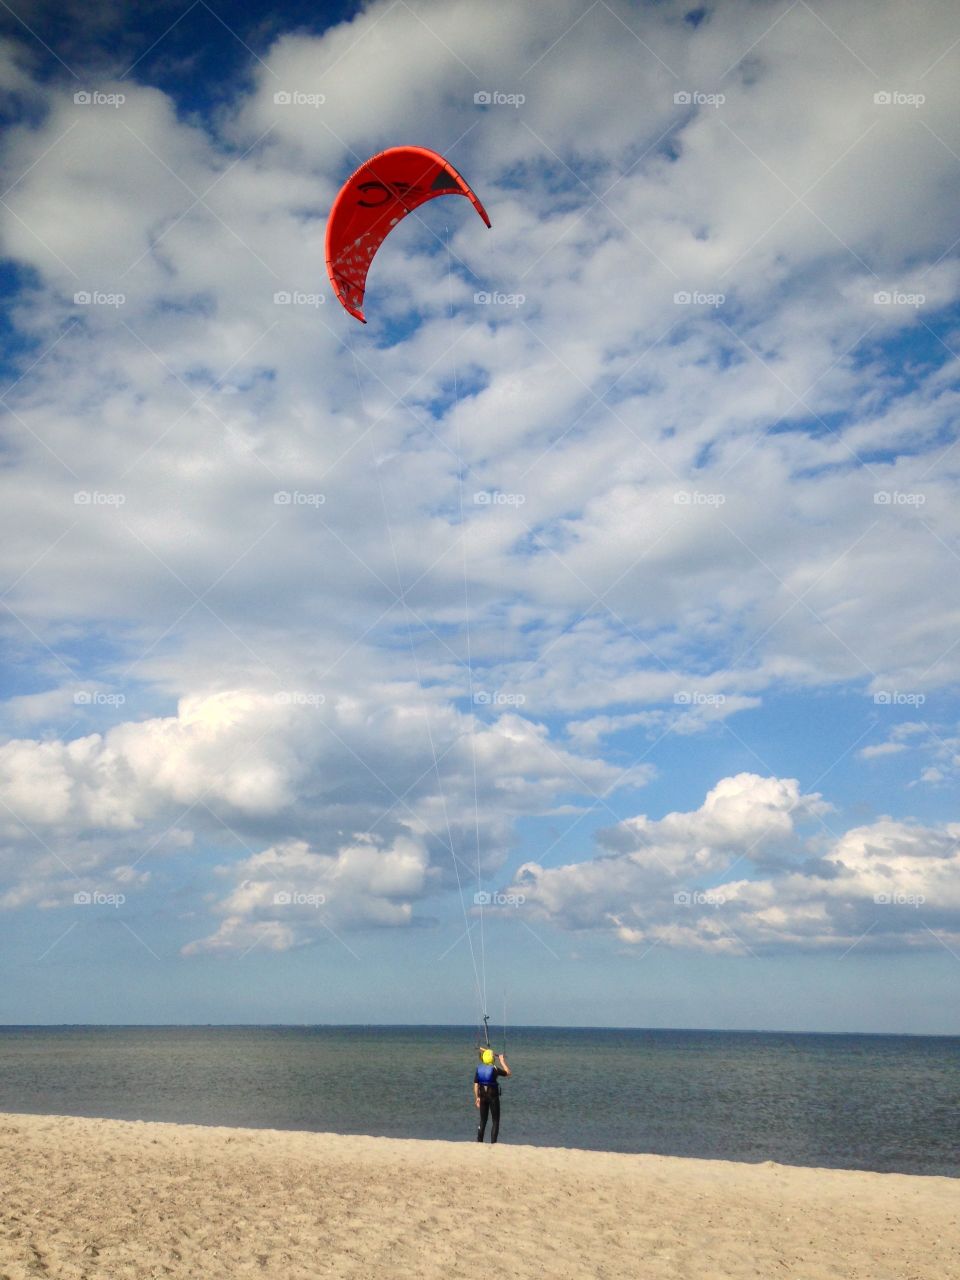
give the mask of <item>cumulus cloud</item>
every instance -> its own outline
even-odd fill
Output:
[[[304,842],[289,842],[221,870],[232,878],[245,877],[216,907],[223,917],[216,933],[188,944],[183,951],[188,955],[209,951],[227,951],[264,942],[272,950],[285,950],[302,942],[313,941],[321,929],[367,926],[407,926],[414,920],[413,903],[426,895],[430,875],[429,852],[423,842],[399,836],[389,848],[374,838],[359,836],[330,855],[314,851]]]
[[[396,893],[416,901],[496,870],[504,861],[513,820],[549,809],[557,794],[576,788],[598,793],[624,786],[629,776],[620,768],[553,743],[545,727],[509,713],[484,726],[409,687],[390,687],[332,699],[295,690],[272,696],[244,689],[183,698],[176,715],[117,725],[109,730],[66,741],[15,739],[0,746],[0,832],[7,843],[0,869],[11,882],[8,903],[68,901],[84,874],[112,875],[138,851],[134,865],[192,846],[195,831],[210,843],[228,846],[235,859],[219,872],[233,881],[215,947],[244,942],[235,922],[268,906],[290,881],[301,892],[329,896],[341,925],[409,923],[411,905],[391,902]],[[275,945],[301,937],[305,929],[290,931],[288,913],[280,913]],[[273,834],[271,848],[255,853],[252,846]],[[326,921],[307,913],[315,931]]]
[[[291,753],[285,753],[279,731],[284,717],[276,702],[257,695],[220,693],[206,698],[184,698],[177,716],[117,726],[105,734],[94,734],[67,742],[14,739],[0,747],[0,800],[11,817],[7,834],[15,834],[19,823],[50,829],[124,830],[136,828],[165,808],[194,805],[205,799],[243,815],[277,811],[292,800],[290,783],[296,767]],[[269,734],[269,746],[261,746]]]
[[[960,938],[960,824],[937,828],[883,818],[835,836],[802,839],[804,821],[823,817],[831,808],[818,794],[802,795],[795,780],[743,774],[719,781],[698,809],[653,820],[641,815],[599,834],[602,851],[590,859],[551,868],[527,862],[506,892],[519,898],[529,918],[570,930],[589,929],[609,932],[623,943],[648,947],[660,945],[728,954],[909,946],[929,947]]]

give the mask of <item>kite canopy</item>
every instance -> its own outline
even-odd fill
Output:
[[[326,261],[329,276],[337,297],[347,311],[366,324],[362,308],[368,270],[378,249],[393,227],[406,215],[427,201],[442,195],[459,194],[468,198],[486,225],[490,227],[489,217],[477,197],[459,173],[440,155],[425,148],[406,146],[390,148],[372,157],[353,173],[339,192],[331,210],[326,229]]]

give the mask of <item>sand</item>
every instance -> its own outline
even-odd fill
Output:
[[[435,1277],[565,1277],[803,1280],[956,1280],[960,1275],[960,1180],[514,1146],[422,1141],[43,1116],[0,1115],[0,1280],[175,1277],[362,1278]]]

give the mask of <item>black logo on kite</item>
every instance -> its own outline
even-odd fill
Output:
[[[402,182],[386,183],[374,180],[365,182],[358,185],[358,189],[367,198],[358,200],[358,206],[368,208],[373,208],[385,205],[392,199],[402,200],[405,196],[419,192],[420,188],[413,184]]]
[[[442,190],[450,190],[454,191],[459,189],[458,184],[455,178],[445,170],[441,168],[431,185],[431,190],[435,191]]]

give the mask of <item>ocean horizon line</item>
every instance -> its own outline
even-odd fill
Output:
[[[137,1029],[141,1030],[278,1029],[364,1029],[425,1030],[436,1029],[478,1031],[481,1024],[468,1022],[381,1022],[367,1021],[345,1022],[251,1022],[73,1022],[0,1023],[0,1032],[18,1030],[99,1029],[110,1030]],[[789,1029],[773,1027],[739,1028],[680,1026],[530,1023],[515,1023],[507,1026],[508,1033],[528,1030],[574,1032],[659,1032],[675,1034],[716,1035],[768,1035],[839,1037],[935,1039],[960,1039],[960,1031],[926,1032],[905,1031]],[[501,1028],[490,1028],[494,1035]]]

